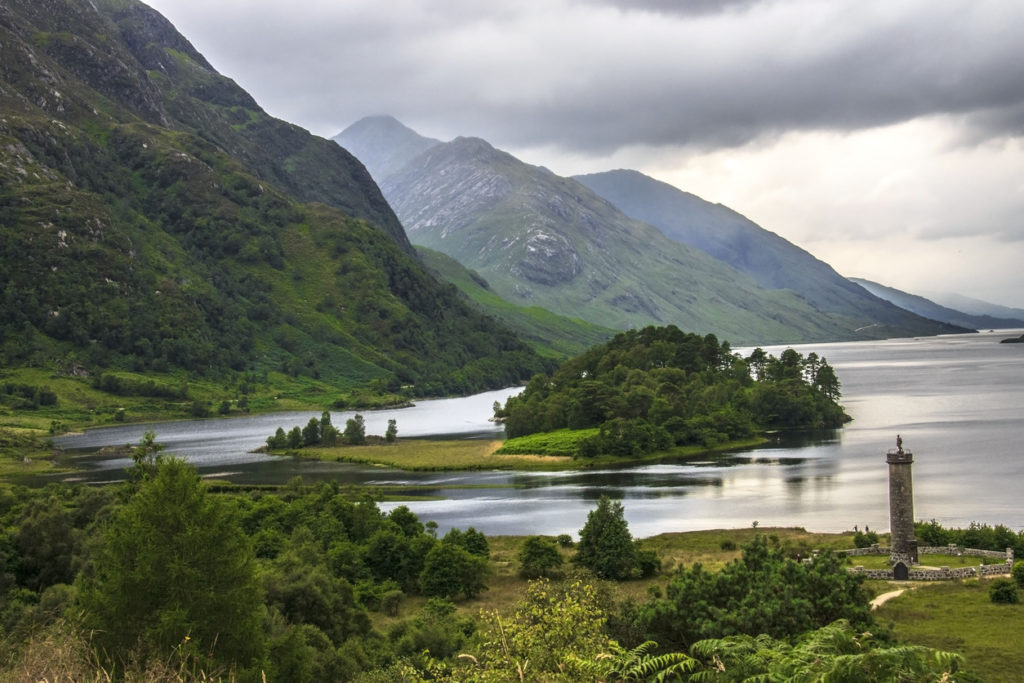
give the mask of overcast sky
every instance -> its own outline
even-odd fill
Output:
[[[1024,306],[1024,1],[1002,0],[150,0],[220,72],[234,79],[270,113],[329,138],[365,115],[390,114],[424,135],[446,140],[459,135],[479,136],[527,161],[566,175],[630,167],[738,211],[831,264],[843,275],[863,277],[916,293],[953,291],[1005,305]]]

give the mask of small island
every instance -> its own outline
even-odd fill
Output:
[[[685,333],[674,326],[652,327],[622,333],[559,366],[551,375],[536,374],[520,394],[494,406],[495,419],[504,422],[507,441],[441,442],[417,439],[398,443],[396,430],[383,439],[363,436],[361,415],[349,420],[343,433],[330,426],[329,415],[286,433],[283,429],[268,439],[268,452],[325,460],[347,461],[416,470],[520,469],[525,470],[580,469],[632,462],[702,455],[727,448],[750,446],[764,441],[768,433],[797,429],[838,428],[850,419],[839,405],[840,382],[833,368],[813,351],[806,356],[788,348],[777,358],[757,347],[746,358],[712,335]]]

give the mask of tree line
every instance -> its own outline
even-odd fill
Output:
[[[825,359],[812,352],[806,356],[788,348],[778,358],[758,348],[745,358],[733,353],[728,342],[719,342],[715,335],[700,336],[669,326],[630,330],[565,362],[551,374],[535,374],[522,393],[497,406],[495,415],[503,420],[509,438],[565,429],[573,430],[596,429],[596,433],[578,441],[577,456],[586,457],[601,454],[632,456],[692,444],[710,447],[768,430],[840,427],[848,418],[837,402],[841,395],[839,378]]]
[[[365,418],[360,414],[356,414],[347,420],[344,429],[340,431],[333,425],[330,411],[324,411],[320,419],[312,417],[305,427],[295,426],[286,433],[283,427],[278,427],[275,433],[266,439],[267,449],[271,451],[290,450],[313,446],[362,445],[369,441],[382,441],[386,443],[394,443],[397,439],[398,431],[396,419],[388,419],[384,437],[370,436],[366,435]]]

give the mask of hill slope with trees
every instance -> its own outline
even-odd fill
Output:
[[[81,377],[111,370],[221,377],[246,372],[280,372],[353,388],[374,381],[384,390],[407,386],[415,395],[466,392],[519,382],[544,365],[513,333],[472,309],[451,285],[441,285],[419,262],[395,215],[362,165],[338,145],[267,115],[242,89],[216,71],[163,17],[137,1],[16,2],[0,5],[0,356],[5,367],[55,367],[60,374]]]

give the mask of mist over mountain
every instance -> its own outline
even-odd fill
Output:
[[[634,170],[617,170],[574,177],[631,217],[653,225],[674,240],[696,247],[749,275],[762,286],[771,289],[787,289],[796,293],[820,310],[891,325],[913,327],[922,325],[901,307],[835,272],[831,266],[776,234],[765,229],[726,206],[712,203]],[[948,322],[943,318],[935,318],[913,309],[907,309],[922,317]]]
[[[543,168],[528,165],[478,138],[460,138],[429,146],[398,170],[376,178],[413,242],[445,253],[481,274],[499,295],[517,304],[534,305],[614,329],[668,322],[692,331],[714,333],[737,343],[756,343],[873,338],[958,331],[955,327],[920,318],[877,298],[834,273],[830,267],[723,207],[714,207],[694,197],[690,211],[699,217],[705,250],[669,237],[648,223],[631,217],[576,179],[560,177]],[[394,148],[378,126],[356,123],[334,138],[356,149],[366,149],[370,159],[408,157],[409,130],[393,121],[387,127],[394,132]],[[818,278],[780,271],[802,268],[826,274]],[[810,280],[800,291],[786,285],[804,278]],[[777,255],[773,260],[761,254],[768,246]],[[744,255],[730,264],[720,255]],[[360,134],[369,128],[374,136]]]
[[[881,298],[917,314],[959,326],[980,329],[1003,329],[1024,327],[1024,318],[1005,318],[982,314],[973,314],[940,305],[922,296],[912,294],[868,280],[860,278],[849,278],[854,282]]]
[[[937,293],[933,292],[927,294],[928,298],[944,306],[956,309],[974,315],[987,315],[999,318],[1007,318],[1017,320],[1024,320],[1024,309],[1004,306],[954,293]]]
[[[422,136],[390,116],[372,116],[361,119],[331,139],[353,154],[363,163],[374,178],[380,180],[396,172],[415,157],[442,141]]]
[[[540,359],[506,328],[475,311],[451,286],[441,284],[421,265],[398,220],[364,166],[339,145],[267,115],[244,90],[218,72],[161,15],[136,0],[13,0],[0,4],[0,352],[6,366],[53,366],[80,375],[115,369],[217,376],[250,371],[303,375],[349,388],[376,381],[380,387],[414,386],[417,393],[461,392],[516,383],[544,366]]]

